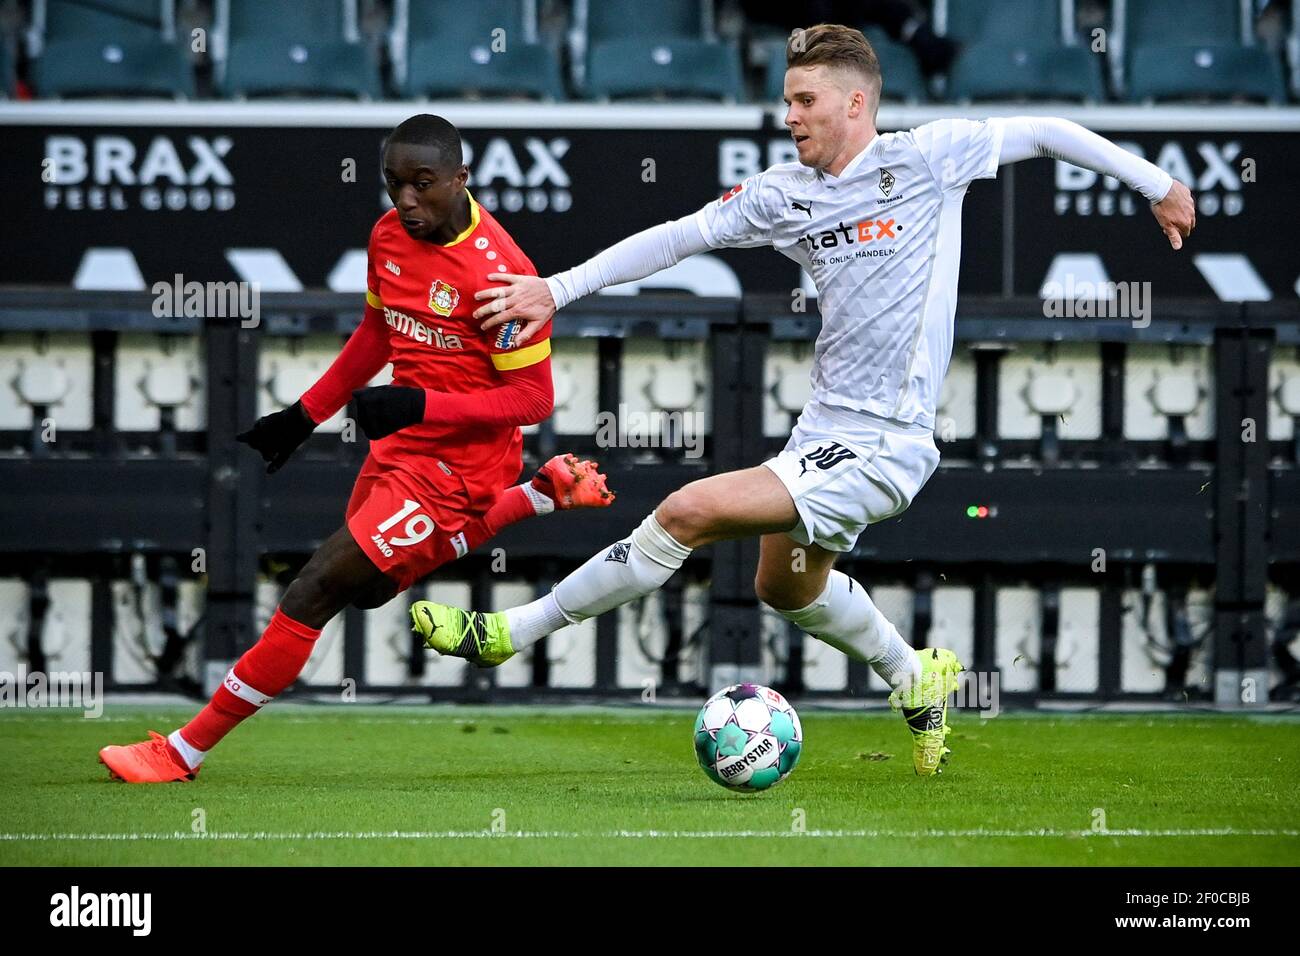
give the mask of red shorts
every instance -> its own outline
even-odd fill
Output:
[[[354,486],[346,511],[346,524],[356,542],[376,566],[397,583],[400,592],[440,566],[465,554],[469,549],[463,530],[467,524],[481,519],[482,512],[470,509],[469,498],[461,481],[449,472],[433,474],[433,481],[411,470],[381,464],[368,456]],[[431,459],[422,459],[420,467],[427,467]]]

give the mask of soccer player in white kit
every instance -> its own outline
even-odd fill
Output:
[[[802,266],[815,282],[822,321],[811,375],[813,391],[783,452],[761,465],[694,481],[666,498],[626,539],[603,549],[541,599],[499,613],[469,612],[428,601],[412,605],[412,620],[430,648],[493,667],[552,631],[608,611],[660,588],[695,548],[726,539],[762,535],[756,596],[803,630],[873,668],[893,689],[890,702],[901,710],[913,736],[915,773],[932,776],[946,760],[946,703],[962,666],[948,649],[913,650],[856,581],[832,567],[868,525],[902,513],[936,469],[940,456],[933,438],[937,402],[951,356],[960,251],[962,199],[971,180],[995,177],[1000,164],[1049,156],[1117,178],[1146,197],[1173,249],[1178,250],[1196,222],[1191,192],[1167,173],[1070,121],[1046,117],[935,121],[910,131],[879,134],[874,125],[882,82],[878,60],[865,37],[853,28],[824,24],[794,32],[787,47],[786,124],[795,140],[799,161],[774,166],[742,182],[695,214],[639,232],[568,272],[545,278],[494,274],[501,287],[478,292],[485,327],[519,320],[521,344],[566,304],[610,285],[639,279],[709,249],[770,245]]]

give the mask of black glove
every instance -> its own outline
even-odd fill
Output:
[[[268,475],[278,471],[287,461],[293,453],[313,432],[317,424],[310,419],[299,401],[292,406],[258,419],[252,428],[236,436],[238,441],[248,444],[262,456],[263,460],[269,463],[267,470]]]
[[[420,388],[388,385],[361,389],[352,392],[357,410],[357,422],[370,440],[377,440],[409,426],[423,422],[425,407],[425,390]]]

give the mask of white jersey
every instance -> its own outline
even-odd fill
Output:
[[[940,388],[951,358],[960,252],[962,199],[971,180],[996,176],[1003,130],[1002,122],[955,119],[933,122],[910,131],[880,134],[836,178],[798,163],[779,164],[748,179],[696,214],[696,223],[712,248],[771,245],[809,272],[818,291],[823,326],[816,343],[812,380],[814,401],[859,410],[899,422],[934,429]]]

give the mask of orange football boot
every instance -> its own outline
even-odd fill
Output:
[[[99,753],[99,761],[109,767],[111,778],[129,783],[193,782],[198,772],[198,768],[190,769],[164,736],[149,730],[149,740],[129,745],[113,745],[102,748]]]
[[[577,459],[573,454],[562,454],[554,457],[541,467],[531,481],[532,488],[553,500],[558,510],[598,507],[606,507],[613,503],[615,496],[606,486],[606,476],[599,472],[597,464],[593,461]]]

